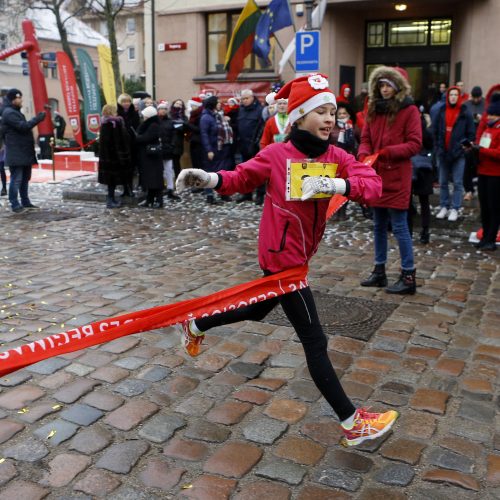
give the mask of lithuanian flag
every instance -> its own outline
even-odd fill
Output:
[[[243,67],[245,57],[252,52],[256,26],[261,15],[260,10],[254,0],[248,0],[246,5],[240,15],[237,22],[231,37],[226,55],[225,66],[225,70],[228,72],[227,79],[234,82],[241,71]]]

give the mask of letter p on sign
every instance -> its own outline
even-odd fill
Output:
[[[300,31],[296,33],[296,73],[305,72],[312,72],[319,71],[320,53],[320,31]]]

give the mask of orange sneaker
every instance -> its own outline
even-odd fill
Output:
[[[181,344],[185,352],[192,357],[196,357],[200,353],[201,345],[203,341],[205,335],[204,333],[198,334],[194,333],[191,328],[191,321],[189,320],[185,321],[181,324],[182,331],[181,329]]]
[[[360,444],[366,440],[373,440],[383,435],[389,431],[399,416],[397,411],[391,410],[384,413],[371,413],[363,408],[358,408],[355,413],[354,418],[354,422],[351,428],[348,429],[341,425],[344,435],[340,444],[344,446],[355,446]]]

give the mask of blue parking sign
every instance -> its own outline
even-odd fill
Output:
[[[319,71],[320,55],[320,31],[298,31],[296,34],[296,72],[310,72]]]

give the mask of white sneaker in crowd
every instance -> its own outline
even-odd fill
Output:
[[[454,222],[457,221],[458,217],[458,211],[455,209],[451,209],[449,212],[448,217],[448,221]]]
[[[436,216],[437,219],[444,219],[448,214],[448,209],[444,207],[441,207],[441,208],[437,215]]]

